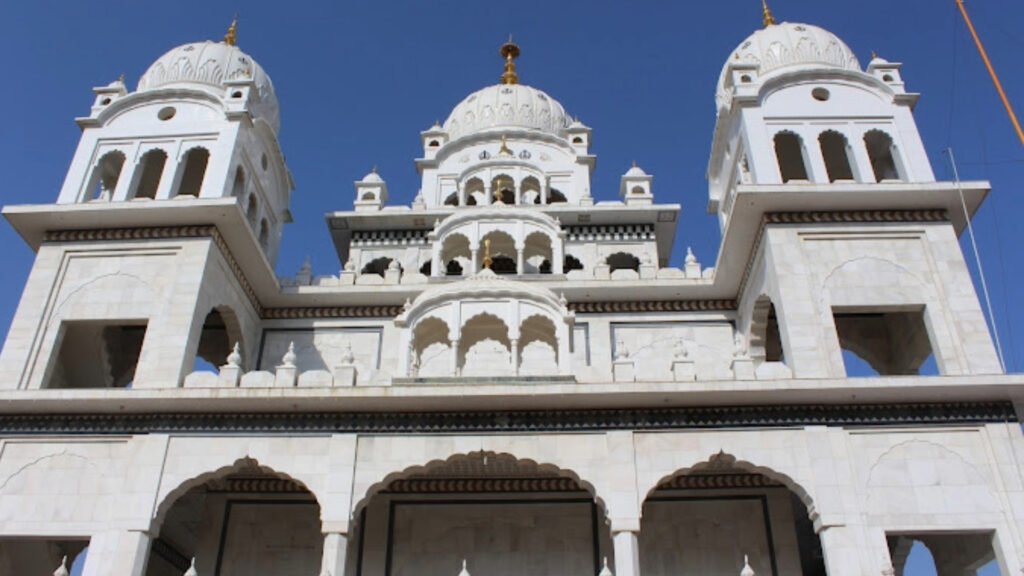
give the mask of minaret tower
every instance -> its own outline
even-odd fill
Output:
[[[939,297],[948,286],[972,286],[956,237],[968,218],[958,198],[962,188],[969,213],[976,209],[987,190],[987,184],[936,182],[912,113],[919,96],[906,91],[898,65],[875,56],[863,71],[853,51],[833,33],[811,24],[778,22],[765,1],[762,6],[763,28],[754,32],[729,56],[722,70],[716,94],[717,118],[708,170],[710,211],[718,215],[723,234],[723,250],[735,254],[741,245],[752,251],[753,267],[736,280],[741,293],[740,337],[749,339],[755,362],[783,362],[798,377],[844,377],[842,350],[855,351],[883,374],[914,374],[931,354],[941,374],[992,373],[1001,371],[977,299],[972,295],[969,306],[952,309]],[[828,291],[841,280],[855,289]],[[824,298],[813,286],[823,282]]]
[[[122,78],[104,87],[95,88],[96,99],[88,117],[76,119],[84,131],[58,199],[59,204],[154,201],[146,207],[158,210],[169,200],[234,198],[247,214],[253,233],[271,264],[276,258],[283,225],[290,221],[289,196],[293,186],[278,143],[280,122],[278,102],[270,79],[260,66],[237,46],[237,20],[232,23],[222,41],[190,43],[173,49],[153,63],[141,78],[135,92],[128,93]]]
[[[194,42],[174,48],[153,63],[130,92],[122,79],[94,90],[96,97],[88,116],[76,119],[83,133],[55,204],[6,208],[5,215],[37,253],[36,264],[15,317],[0,362],[3,386],[22,388],[77,387],[177,387],[198,358],[220,365],[237,341],[245,363],[253,360],[259,310],[248,278],[276,287],[273,271],[283,225],[291,220],[289,204],[293,184],[278,142],[279,108],[271,79],[256,62],[239,48],[237,20],[220,41]],[[222,333],[216,344],[203,338],[212,331]]]

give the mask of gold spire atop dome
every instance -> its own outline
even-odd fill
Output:
[[[237,42],[237,28],[238,18],[239,17],[235,16],[232,21],[224,37],[223,42],[230,46],[235,46]]]
[[[504,72],[501,77],[502,84],[518,84],[518,75],[516,71],[515,59],[519,57],[520,53],[520,47],[512,41],[511,34],[508,41],[501,46],[499,53],[505,60]]]
[[[767,0],[762,0],[763,18],[763,24],[766,28],[772,25],[776,25],[776,21],[772,12],[768,5]]]

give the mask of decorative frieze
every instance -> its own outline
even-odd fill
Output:
[[[577,302],[569,304],[569,309],[578,313],[623,313],[646,312],[694,312],[717,311],[734,311],[737,307],[736,300],[671,300],[669,301],[625,301],[603,302]]]
[[[467,412],[374,413],[368,412],[192,413],[106,414],[24,414],[0,416],[0,434],[11,435],[61,434],[108,435],[154,433],[237,433],[260,434],[327,433],[408,433],[539,432],[698,429],[730,427],[859,426],[905,426],[1018,422],[1012,403],[1007,402],[970,403],[749,406],[693,407],[650,409]]]
[[[655,241],[655,229],[653,224],[633,224],[631,225],[604,225],[570,226],[564,227],[566,238],[569,242],[640,241]]]
[[[384,247],[407,246],[424,245],[428,244],[428,230],[374,230],[370,231],[353,231],[351,247]]]

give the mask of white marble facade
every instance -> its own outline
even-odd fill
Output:
[[[940,573],[961,575],[994,560],[1004,576],[1024,570],[1024,441],[1018,421],[1022,379],[1003,373],[957,239],[965,224],[956,185],[935,181],[914,122],[899,65],[875,57],[864,70],[845,43],[821,27],[767,21],[726,59],[717,92],[718,118],[711,145],[708,200],[722,227],[723,243],[713,265],[671,256],[679,205],[657,203],[651,176],[635,165],[623,174],[619,194],[591,190],[590,130],[549,94],[518,82],[515,44],[503,45],[504,81],[468,95],[442,123],[422,131],[421,187],[410,205],[390,205],[388,184],[375,170],[356,182],[352,209],[327,214],[339,261],[322,275],[307,262],[292,279],[272,273],[293,186],[277,140],[279,105],[267,73],[235,45],[234,27],[223,42],[187,43],[157,60],[132,92],[121,81],[95,89],[96,99],[56,204],[5,207],[4,215],[38,254],[0,356],[0,573],[50,573],[78,559],[86,576],[252,574],[340,576],[574,574],[859,576],[901,574],[911,541],[931,547]],[[989,185],[962,183],[968,209],[977,209]],[[878,375],[847,374],[850,354],[861,357]]]

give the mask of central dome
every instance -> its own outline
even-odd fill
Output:
[[[740,63],[757,65],[760,78],[776,71],[803,68],[829,68],[860,71],[860,65],[853,51],[838,37],[825,29],[807,24],[783,22],[779,24],[771,24],[755,32],[740,44],[727,61],[720,75],[716,98],[719,108],[728,108],[731,101],[731,90],[727,83],[728,73],[731,65]]]
[[[492,128],[523,128],[542,131],[557,136],[561,136],[572,120],[560,103],[542,91],[522,84],[499,84],[484,88],[468,96],[455,107],[444,124],[444,128],[452,140]]]

